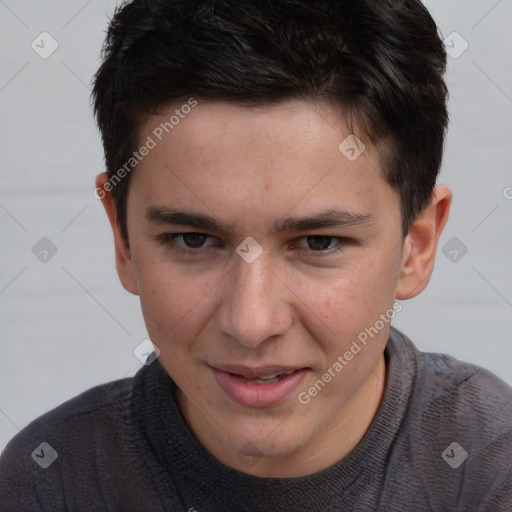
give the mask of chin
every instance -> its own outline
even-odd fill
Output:
[[[299,433],[295,431],[295,428],[286,425],[286,419],[277,421],[264,422],[257,422],[251,421],[251,425],[241,424],[237,427],[231,425],[230,432],[232,436],[227,442],[228,446],[235,452],[241,456],[254,457],[281,457],[289,455],[300,449],[305,442],[303,438],[304,434],[303,430]]]
[[[301,447],[290,440],[287,443],[286,441],[270,442],[267,440],[259,440],[255,439],[239,447],[235,450],[236,454],[242,457],[263,458],[282,458],[294,453]]]

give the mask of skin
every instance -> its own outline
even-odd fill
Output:
[[[352,163],[337,148],[350,133],[339,108],[295,99],[272,107],[246,108],[220,102],[200,102],[138,165],[131,178],[127,212],[129,247],[121,235],[111,194],[102,199],[114,232],[118,275],[126,290],[139,295],[149,336],[160,351],[159,361],[178,386],[177,401],[186,422],[200,443],[223,464],[255,476],[294,477],[314,473],[336,463],[354,449],[367,431],[381,404],[386,382],[386,367],[383,353],[389,333],[389,323],[305,406],[296,398],[299,392],[308,390],[364,330],[373,325],[396,301],[414,297],[425,288],[432,272],[437,242],[448,217],[451,193],[447,187],[437,185],[431,203],[416,220],[407,237],[402,236],[399,196],[382,177],[377,149],[367,144],[364,153]],[[255,409],[235,404],[221,391],[208,365],[237,364],[254,367],[275,364],[310,368],[302,384],[283,402],[275,406]],[[320,212],[340,209],[371,218],[368,222],[304,230],[272,231],[275,223],[289,217],[310,217]],[[206,214],[226,225],[226,229],[207,230],[146,220],[148,208],[156,206]],[[250,235],[263,247],[262,255],[249,264],[234,251]],[[168,106],[142,126],[139,140],[143,141],[172,114],[177,105]],[[165,234],[205,233],[208,237],[171,239]],[[97,187],[104,187],[106,174],[97,177]],[[191,254],[181,254],[176,247],[188,248]]]

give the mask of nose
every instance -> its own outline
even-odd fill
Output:
[[[292,322],[291,306],[287,296],[290,292],[279,277],[278,272],[269,265],[269,261],[262,255],[252,263],[248,263],[235,254],[236,261],[233,268],[224,281],[223,296],[219,307],[218,316],[221,331],[247,347],[256,348],[266,340],[283,334],[290,329]]]

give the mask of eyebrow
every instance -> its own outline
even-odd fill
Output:
[[[358,226],[371,223],[374,219],[372,215],[352,212],[344,210],[329,210],[304,217],[291,217],[275,222],[270,232],[276,233],[283,232],[306,231],[332,227],[343,227]],[[212,231],[223,232],[230,232],[234,231],[234,226],[225,224],[210,215],[183,210],[178,210],[160,206],[152,206],[147,208],[145,216],[147,221],[155,223],[161,223],[185,226],[191,226],[195,228]]]

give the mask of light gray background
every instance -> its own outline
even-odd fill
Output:
[[[0,448],[32,419],[94,385],[134,374],[142,366],[132,352],[147,335],[137,299],[123,290],[115,272],[112,236],[102,206],[92,195],[95,174],[103,170],[102,147],[89,104],[90,80],[97,68],[108,17],[119,2],[112,0],[67,1],[0,0],[0,117],[1,171],[0,221],[2,246],[0,272]],[[405,303],[394,324],[410,336],[421,350],[449,353],[489,369],[512,384],[512,199],[512,157],[512,0],[431,0],[427,4],[453,52],[460,53],[463,41],[452,32],[457,31],[470,47],[457,58],[449,58],[448,84],[451,94],[451,122],[441,180],[455,191],[451,217],[442,239],[431,283],[422,295]],[[60,46],[48,59],[42,59],[30,46],[43,30],[49,32]],[[31,251],[40,238],[47,237],[57,246],[58,253],[44,264]],[[455,236],[469,249],[455,264],[440,249]]]

